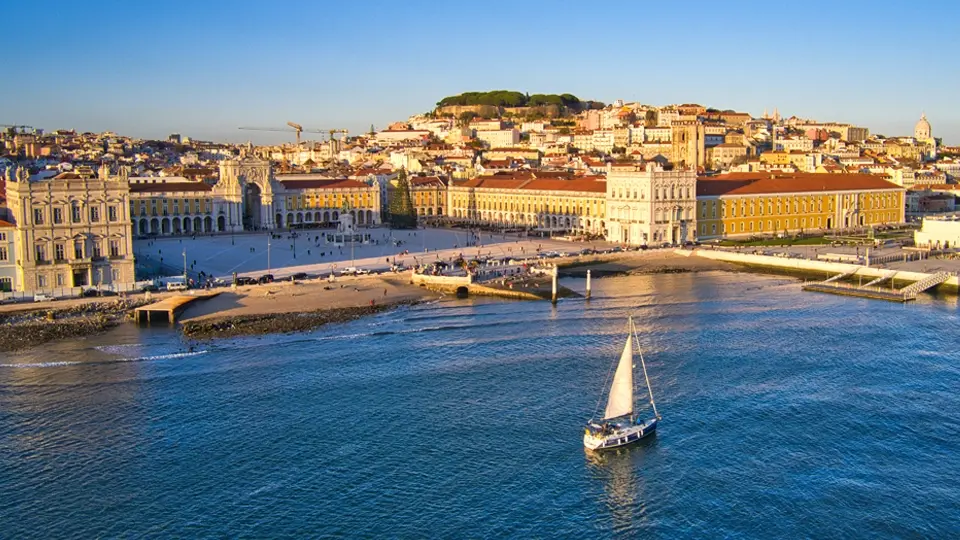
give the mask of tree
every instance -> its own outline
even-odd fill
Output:
[[[389,212],[388,219],[391,227],[400,229],[411,228],[415,228],[417,224],[417,217],[413,206],[409,183],[405,169],[401,169],[397,179],[397,185],[394,189],[389,204]]]
[[[461,113],[458,117],[459,125],[463,126],[467,126],[473,119],[479,116],[476,112],[470,111],[466,111]]]

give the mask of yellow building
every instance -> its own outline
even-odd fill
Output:
[[[878,176],[866,174],[758,173],[738,173],[697,179],[698,238],[707,239],[734,236],[769,235],[819,230],[835,230],[905,222],[904,189]]]
[[[414,176],[409,179],[410,191],[415,213],[418,217],[429,219],[443,216],[447,197],[447,185],[445,179],[435,176]]]
[[[527,228],[548,231],[563,231],[594,234],[603,234],[605,228],[606,202],[606,182],[603,176],[574,176],[569,173],[559,172],[527,171],[481,176],[465,182],[453,182],[448,189],[449,208],[448,217],[451,221],[511,228]]]

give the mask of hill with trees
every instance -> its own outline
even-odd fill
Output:
[[[583,101],[571,94],[529,94],[516,91],[500,90],[483,92],[466,92],[459,95],[446,97],[437,102],[437,108],[456,106],[483,106],[506,107],[535,107],[550,106],[565,107],[577,112],[592,108],[601,108],[605,105],[599,102],[589,101]]]

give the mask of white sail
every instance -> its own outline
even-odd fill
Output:
[[[632,335],[629,335],[613,379],[604,415],[605,420],[626,415],[633,412],[633,358]]]

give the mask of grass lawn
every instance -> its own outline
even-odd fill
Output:
[[[803,238],[772,238],[756,240],[737,241],[735,240],[722,240],[719,245],[728,247],[743,246],[782,246],[805,245],[819,245],[832,243],[835,239],[823,237],[807,237]]]

